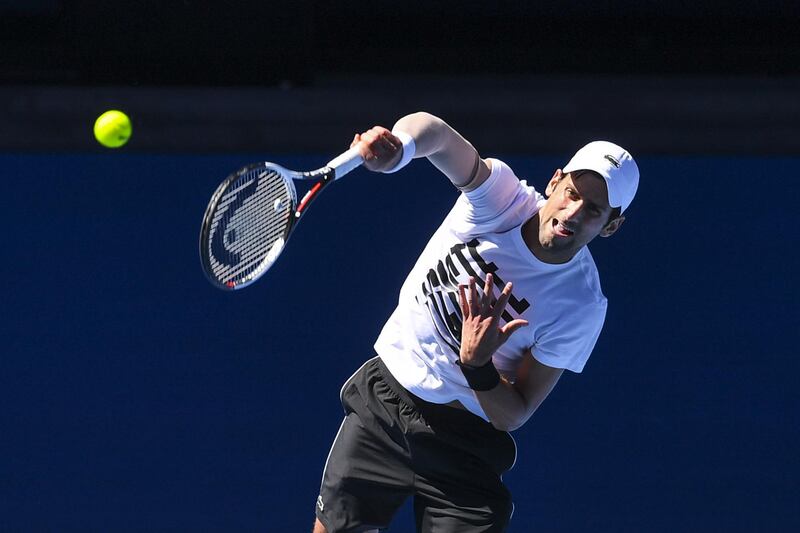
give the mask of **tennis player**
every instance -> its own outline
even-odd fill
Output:
[[[395,172],[417,157],[427,157],[462,193],[428,243],[400,290],[399,303],[374,344],[377,356],[367,361],[343,386],[340,397],[346,414],[326,460],[316,511],[315,533],[361,532],[383,530],[406,498],[412,495],[418,532],[496,532],[505,530],[513,511],[511,497],[501,478],[516,461],[516,444],[509,433],[523,425],[551,392],[565,369],[581,373],[600,333],[607,308],[594,261],[586,245],[598,236],[608,237],[618,230],[638,187],[639,171],[629,152],[611,142],[595,141],[581,148],[563,169],[556,169],[542,196],[498,159],[482,159],[472,145],[442,120],[424,112],[401,118],[391,131],[377,126],[353,138],[371,171]]]

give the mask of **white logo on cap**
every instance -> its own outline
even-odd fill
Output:
[[[608,160],[615,168],[620,168],[621,165],[620,165],[619,161],[610,155],[605,155],[604,158]]]

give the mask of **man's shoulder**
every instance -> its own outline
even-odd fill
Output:
[[[603,308],[607,305],[607,300],[602,291],[599,272],[595,262],[588,248],[584,247],[578,253],[572,262],[571,267],[574,283],[564,284],[563,289],[572,293],[573,299],[578,301],[582,304],[594,304]]]

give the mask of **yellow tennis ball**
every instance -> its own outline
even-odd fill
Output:
[[[129,117],[121,111],[117,110],[109,110],[98,117],[95,122],[94,127],[94,134],[98,142],[105,147],[114,148],[120,147],[126,144],[132,133],[132,126]]]

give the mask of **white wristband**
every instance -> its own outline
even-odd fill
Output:
[[[385,173],[394,173],[405,167],[412,159],[415,153],[415,141],[410,135],[402,131],[392,131],[392,133],[402,141],[402,155],[400,161],[392,168],[382,172]]]

